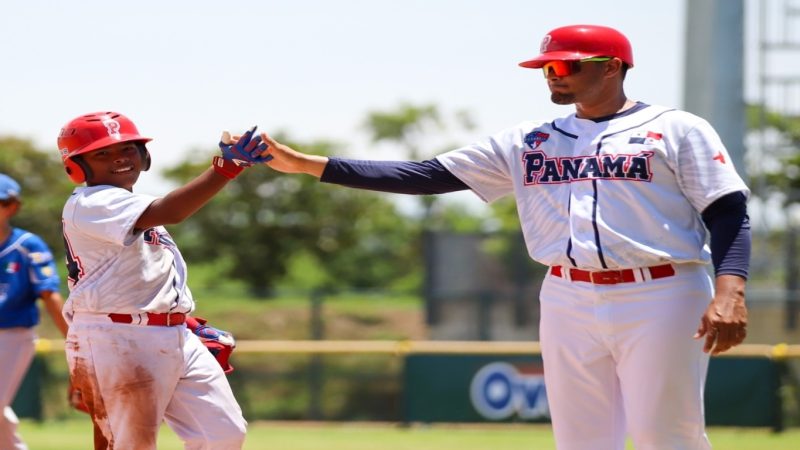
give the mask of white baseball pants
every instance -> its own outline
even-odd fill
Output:
[[[83,397],[90,409],[95,427],[95,448],[135,449],[140,450],[156,449],[157,434],[164,419],[184,442],[186,450],[240,450],[244,442],[247,424],[220,365],[196,336],[184,326],[147,326],[113,323],[105,315],[75,313],[65,345],[73,385],[82,390]]]
[[[542,286],[540,336],[544,366],[544,374],[554,433],[558,450],[623,450],[627,433],[637,450],[706,450],[711,448],[705,433],[703,395],[709,356],[702,352],[703,341],[692,338],[713,295],[712,282],[703,265],[675,265],[675,276],[654,280],[606,285],[569,280],[548,274]]]
[[[26,446],[17,433],[18,421],[17,417],[10,406],[33,359],[34,355],[36,334],[33,328],[17,327],[6,329],[0,329],[0,360],[4,364],[3,374],[0,378],[0,398],[3,408],[3,414],[0,418],[0,449],[27,450]]]

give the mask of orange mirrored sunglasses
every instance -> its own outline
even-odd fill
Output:
[[[542,67],[545,79],[549,76],[551,70],[558,77],[565,77],[579,72],[581,67],[581,63],[588,62],[602,62],[611,60],[613,57],[594,57],[578,60],[555,60],[545,63]]]

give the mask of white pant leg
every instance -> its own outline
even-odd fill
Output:
[[[0,330],[0,360],[4,364],[3,375],[0,379],[0,401],[4,409],[3,414],[0,418],[0,449],[26,450],[26,446],[17,432],[18,420],[10,406],[34,357],[36,335],[33,328],[18,327]]]
[[[0,436],[0,449],[27,450],[28,448],[16,431],[19,424],[18,418],[10,406],[6,406],[3,411],[2,424],[3,430]]]
[[[183,371],[183,359],[182,342],[184,326],[169,327],[145,326],[112,323],[102,316],[87,316],[76,314],[67,337],[66,350],[73,384],[82,391],[83,397],[91,411],[92,419],[95,425],[95,449],[109,448],[145,450],[156,449],[157,435],[164,418],[165,411]]]
[[[702,350],[704,340],[696,340],[692,337],[713,294],[711,281],[703,267],[695,265],[679,266],[677,276],[642,283],[626,284],[608,288],[605,293],[613,306],[615,347],[614,351],[625,405],[628,431],[637,450],[706,450],[711,448],[705,433],[703,402],[703,395],[709,357]]]
[[[178,383],[166,411],[166,422],[183,440],[186,449],[197,450],[238,450],[242,448],[245,438],[247,423],[235,398],[226,377],[219,364],[209,351],[188,328],[184,333],[184,347],[185,373]]]
[[[598,306],[603,307],[601,299],[596,293],[591,284],[574,282],[548,275],[544,281],[540,296],[541,310],[540,333],[546,389],[556,443],[559,450],[624,450],[625,432],[625,419],[614,361],[610,352],[606,326],[598,315]]]

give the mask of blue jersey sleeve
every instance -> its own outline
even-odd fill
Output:
[[[35,293],[39,294],[44,291],[58,291],[60,282],[53,255],[46,243],[40,237],[33,235],[24,242],[23,246],[26,250],[26,254],[29,264],[29,277]]]
[[[0,328],[27,327],[35,326],[39,320],[39,313],[36,302],[43,291],[59,291],[59,281],[52,253],[42,239],[24,230],[14,228],[10,237],[4,244],[0,244]]]

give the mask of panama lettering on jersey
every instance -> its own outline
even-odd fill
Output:
[[[569,157],[564,158],[554,157],[549,157],[541,151],[523,153],[524,167],[524,181],[526,185],[534,184],[559,183],[597,179],[649,181],[652,177],[652,171],[650,167],[650,161],[654,153],[650,151],[644,152],[634,155],[629,154],[593,156]]]
[[[715,131],[706,121],[689,113],[651,105],[641,104],[627,112],[597,122],[578,118],[574,114],[551,122],[525,122],[488,138],[436,157],[442,164],[487,202],[514,193],[528,251],[533,259],[548,266],[559,265],[596,270],[652,266],[668,261],[679,263],[705,263],[710,260],[700,213],[715,200],[731,192],[750,192],[727,158],[725,148]]]

